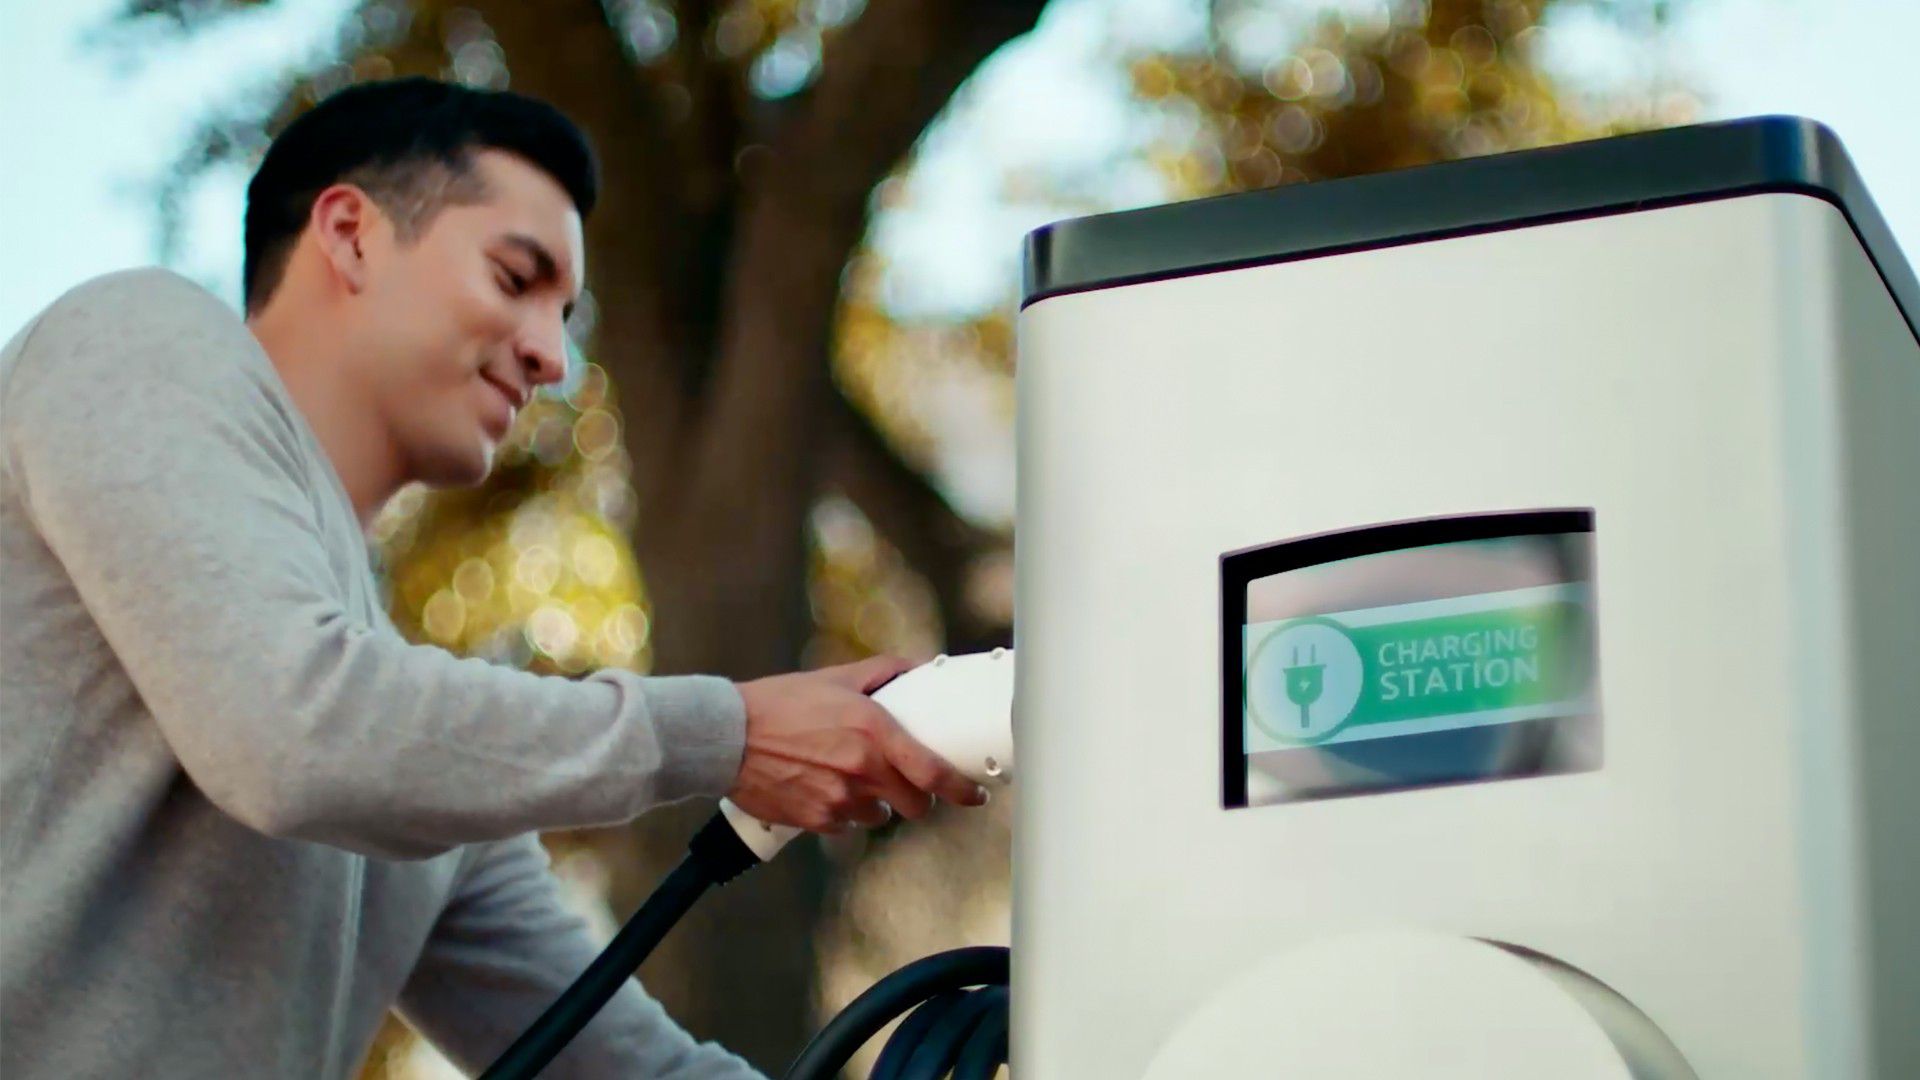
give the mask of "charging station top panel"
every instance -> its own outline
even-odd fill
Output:
[[[1288,186],[1057,222],[1029,233],[1025,248],[1023,306],[1052,296],[1243,267],[1760,193],[1791,192],[1822,198],[1840,208],[1914,332],[1920,338],[1920,284],[1834,132],[1813,120],[1780,116],[1695,125],[1482,157],[1344,179]]]

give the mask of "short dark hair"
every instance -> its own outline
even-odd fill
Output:
[[[592,148],[579,128],[553,105],[521,94],[472,88],[426,78],[413,77],[356,84],[334,93],[292,122],[273,142],[248,186],[244,236],[243,300],[249,314],[263,306],[276,287],[319,193],[342,181],[358,184],[394,219],[403,239],[416,237],[438,211],[451,203],[475,201],[484,194],[471,164],[474,150],[497,149],[520,155],[564,187],[583,219],[591,212],[599,190],[598,167]]]

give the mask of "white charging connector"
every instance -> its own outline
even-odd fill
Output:
[[[1013,771],[1012,710],[1015,662],[1012,649],[995,649],[989,652],[940,657],[900,674],[872,693],[873,700],[888,710],[907,733],[951,764],[957,771],[991,790],[1011,782]],[[723,798],[719,809],[746,845],[765,863],[804,829],[763,823]]]

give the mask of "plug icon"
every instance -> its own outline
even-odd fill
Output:
[[[1317,662],[1316,648],[1309,644],[1305,664],[1301,662],[1299,646],[1294,646],[1291,654],[1292,664],[1284,669],[1286,676],[1286,688],[1289,701],[1300,706],[1301,714],[1300,726],[1303,730],[1310,727],[1309,711],[1312,704],[1318,701],[1323,694],[1325,665]]]

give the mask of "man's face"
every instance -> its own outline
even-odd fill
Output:
[[[518,155],[487,149],[474,154],[473,168],[485,191],[476,203],[452,202],[433,213],[421,235],[401,242],[386,219],[369,230],[363,243],[367,270],[366,287],[353,307],[354,385],[385,427],[409,480],[444,486],[477,484],[490,472],[496,450],[534,388],[561,380],[567,374],[565,323],[585,274],[581,220],[564,188]]]

